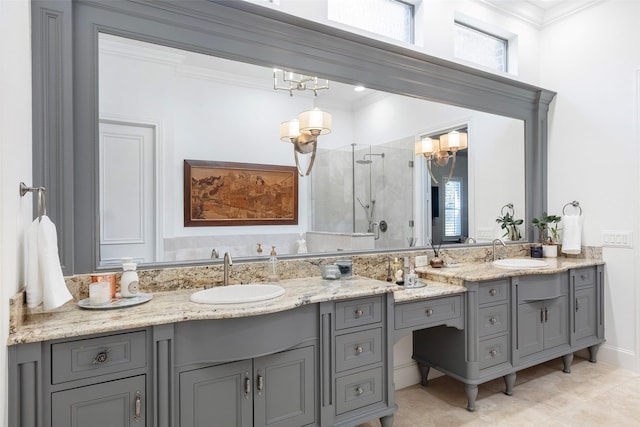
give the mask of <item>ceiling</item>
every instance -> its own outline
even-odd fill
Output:
[[[479,0],[501,11],[531,24],[539,28],[542,28],[598,3],[605,0]]]

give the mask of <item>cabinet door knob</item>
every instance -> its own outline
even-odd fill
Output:
[[[134,410],[134,421],[138,423],[141,419],[141,393],[140,391],[136,391],[135,395]]]
[[[362,346],[361,345],[357,345],[355,348],[355,350],[356,354],[360,354],[364,351]]]
[[[494,325],[496,324],[498,320],[497,321],[497,317],[493,316],[489,319],[490,324]]]
[[[361,386],[357,386],[355,389],[355,393],[358,395],[362,395],[364,392],[363,388]]]
[[[496,296],[498,292],[497,293],[497,289],[493,288],[492,287],[489,291],[489,294],[492,296]]]
[[[433,309],[429,308],[425,311],[426,316],[429,317],[432,315],[433,315]]]
[[[498,352],[497,349],[492,349],[489,353],[492,358],[497,356]]]
[[[356,309],[355,312],[355,317],[361,317],[364,313],[362,309]]]
[[[97,354],[94,358],[92,362],[92,364],[101,364],[107,361],[108,357],[108,355],[111,349],[107,348]]]

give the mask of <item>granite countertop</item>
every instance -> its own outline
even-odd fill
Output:
[[[473,282],[526,275],[551,274],[562,272],[572,269],[605,264],[602,260],[596,259],[570,258],[559,257],[557,258],[542,258],[549,264],[547,267],[523,269],[507,269],[494,266],[491,262],[481,263],[463,263],[441,268],[433,268],[429,266],[419,267],[415,269],[421,278],[432,281],[441,281],[452,284],[459,285],[464,285],[464,281]]]
[[[378,280],[355,276],[351,279],[331,281],[316,277],[284,280],[277,283],[286,289],[284,295],[275,299],[253,303],[233,304],[200,304],[191,302],[189,298],[197,289],[185,289],[153,293],[152,300],[143,304],[124,308],[105,310],[81,309],[74,300],[57,309],[46,313],[33,311],[26,315],[21,324],[12,329],[8,339],[8,345],[49,340],[192,320],[213,319],[254,316],[293,309],[306,304],[377,295],[395,291],[396,301],[400,302],[464,292],[464,287],[438,282],[429,283],[424,287],[405,291],[403,287],[390,283]]]
[[[471,263],[442,268],[420,267],[415,269],[426,286],[421,288],[407,289],[388,282],[357,276],[347,280],[330,281],[315,277],[281,280],[278,284],[285,288],[285,294],[272,300],[241,304],[200,304],[191,302],[189,297],[198,288],[180,289],[153,293],[152,300],[143,304],[125,308],[106,310],[89,310],[80,308],[74,300],[57,309],[49,312],[34,310],[14,310],[21,315],[21,319],[10,319],[10,332],[7,344],[11,345],[57,339],[193,320],[214,319],[254,316],[293,309],[301,305],[376,295],[392,292],[397,303],[462,293],[466,292],[465,281],[481,281],[522,275],[541,274],[553,274],[571,269],[604,264],[600,259],[557,258],[546,260],[550,266],[537,269],[503,269],[488,263]],[[23,304],[24,294],[20,293],[10,302],[15,306]]]

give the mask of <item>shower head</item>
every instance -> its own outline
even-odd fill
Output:
[[[370,153],[372,154],[366,153],[368,154],[364,154],[363,159],[355,161],[359,164],[369,165],[373,163],[374,162],[370,159],[368,159],[365,157],[370,156],[379,156],[384,159],[385,155],[384,153]]]

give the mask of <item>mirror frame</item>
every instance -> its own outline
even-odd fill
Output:
[[[546,210],[547,178],[547,143],[548,109],[555,92],[310,21],[243,1],[199,0],[180,2],[157,1],[72,0],[32,1],[33,145],[33,184],[47,187],[49,215],[57,225],[60,257],[65,275],[98,271],[99,248],[97,151],[98,119],[98,33],[103,32],[269,67],[280,66],[350,84],[362,84],[372,89],[449,104],[523,120],[525,124],[525,219],[536,217]],[[534,227],[527,223],[526,234],[531,242]]]

